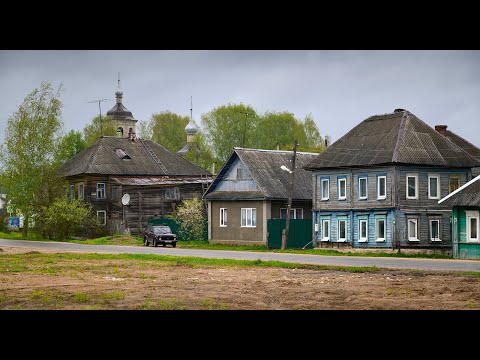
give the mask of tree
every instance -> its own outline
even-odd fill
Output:
[[[264,149],[273,149],[290,150],[293,146],[295,138],[296,140],[297,138],[300,144],[305,142],[305,133],[302,122],[296,119],[292,113],[286,112],[266,112],[260,119],[257,129],[257,147]]]
[[[196,165],[213,173],[215,171],[214,167],[215,167],[217,172],[219,170],[218,166],[213,164],[221,163],[216,159],[215,159],[210,148],[202,131],[198,131],[191,141],[189,151],[183,156],[187,159]]]
[[[324,140],[321,135],[319,130],[311,115],[310,114],[305,117],[303,124],[305,135],[305,140],[304,144],[300,144],[301,151],[319,152],[323,151],[325,147]]]
[[[149,125],[150,123],[146,121],[142,120],[140,120],[137,124],[137,131],[138,137],[142,139],[146,139],[151,140],[152,138],[152,133],[151,129]]]
[[[85,231],[91,219],[94,218],[91,206],[80,200],[73,200],[71,201],[64,197],[56,199],[46,210],[42,219],[44,233],[50,237],[59,240],[70,239],[73,235],[77,235]]]
[[[5,141],[0,150],[0,157],[3,164],[2,177],[0,181],[4,186],[10,201],[20,210],[24,217],[24,226],[23,231],[25,237],[28,233],[29,223],[36,210],[54,197],[52,191],[59,188],[58,183],[54,174],[53,160],[57,146],[62,126],[61,115],[62,104],[60,98],[61,84],[56,91],[49,82],[42,82],[41,86],[28,94],[16,112],[9,116],[6,129]]]
[[[91,145],[102,136],[116,136],[116,126],[111,116],[97,116],[93,118],[91,123],[85,126],[83,130],[84,134],[84,139],[88,148]]]
[[[86,142],[83,137],[82,133],[79,131],[72,130],[61,138],[54,158],[56,164],[60,165],[74,156],[86,148]]]
[[[181,205],[177,207],[174,219],[180,225],[179,232],[180,237],[186,240],[202,240],[207,220],[206,220],[203,201],[197,198],[193,198],[184,200]]]
[[[147,133],[147,139],[149,134],[151,134],[151,140],[162,145],[172,152],[178,152],[186,143],[185,127],[189,121],[189,117],[176,114],[169,111],[164,111],[159,113],[154,113],[151,118],[150,122],[147,126],[146,132],[142,128],[142,132]]]
[[[230,155],[234,146],[243,147],[254,147],[258,142],[256,138],[257,134],[256,128],[259,120],[256,111],[250,106],[242,104],[230,104],[220,106],[207,113],[202,115],[202,124],[205,136],[211,148],[214,157],[218,158],[222,163],[226,161]],[[251,115],[244,115],[246,113]]]

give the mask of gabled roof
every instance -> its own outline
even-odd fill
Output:
[[[417,117],[406,110],[397,109],[394,113],[372,116],[366,119],[352,129],[320,154],[305,167],[309,169],[355,167],[394,164],[458,167],[471,167],[480,166],[480,160],[475,159],[453,142],[443,136]]]
[[[231,200],[243,198],[248,199],[258,198],[262,195],[264,199],[288,199],[291,174],[286,171],[281,170],[282,164],[291,169],[292,151],[283,151],[254,149],[234,148],[233,152],[220,172],[217,177],[207,191],[204,197],[207,199],[229,199]],[[237,158],[248,168],[260,191],[250,192],[243,194],[248,192],[215,191],[215,188],[227,173],[229,168]],[[319,154],[313,153],[297,152],[296,162],[295,166],[294,183],[292,198],[296,200],[312,200],[312,174],[302,168]]]
[[[460,147],[470,155],[478,160],[480,160],[480,149],[466,140],[460,136],[449,130],[445,130],[445,134],[449,140],[450,139],[453,142],[458,146]],[[472,176],[475,177],[479,175],[480,175],[480,167],[474,167],[476,168],[472,168]]]
[[[158,176],[167,175],[191,176],[212,175],[208,172],[180,156],[171,152],[162,146],[150,140],[137,139],[133,141],[128,138],[112,137],[103,136],[93,144],[63,164],[58,171],[59,175],[64,177],[85,174],[118,175],[154,175]],[[159,160],[160,164],[154,159],[154,155]],[[117,155],[125,153],[127,157]],[[116,151],[119,149],[123,151]]]
[[[442,204],[450,207],[457,206],[480,206],[480,176],[476,177],[442,199],[437,202]]]

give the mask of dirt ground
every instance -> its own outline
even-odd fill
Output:
[[[423,271],[399,271],[383,270],[371,273],[356,273],[322,270],[245,267],[194,267],[183,265],[145,261],[114,259],[84,260],[58,259],[37,265],[35,258],[29,259],[29,271],[9,271],[11,266],[16,266],[16,262],[7,257],[2,257],[0,261],[10,262],[0,273],[0,309],[154,309],[161,310],[204,309],[215,310],[256,309],[260,310],[275,309],[423,309],[480,309],[480,277]],[[32,249],[2,247],[2,255],[21,253],[31,253]]]

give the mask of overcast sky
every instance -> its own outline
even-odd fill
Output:
[[[168,110],[183,115],[189,115],[190,96],[193,96],[193,118],[199,125],[201,115],[220,105],[240,102],[253,106],[257,112],[274,111],[289,111],[302,120],[308,113],[312,115],[322,135],[329,135],[334,142],[351,128],[371,115],[393,112],[395,108],[407,109],[430,125],[445,124],[454,132],[480,147],[480,51],[323,51],[226,51],[159,51],[155,50],[101,51],[72,50],[54,51],[0,51],[0,143],[3,142],[7,119],[18,107],[29,92],[46,80],[56,86],[63,82],[65,90],[62,95],[64,130],[68,131],[72,129],[81,130],[99,112],[98,104],[89,101],[107,98],[101,105],[102,114],[114,106],[117,81],[117,72],[121,72],[121,81],[124,94],[123,103],[138,120],[148,120],[153,113]]]

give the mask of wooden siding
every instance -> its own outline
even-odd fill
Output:
[[[233,163],[230,168],[227,172],[224,177],[216,187],[215,191],[257,191],[259,190],[248,168],[237,158]],[[238,174],[241,174],[241,177],[237,177]]]
[[[312,217],[312,211],[311,202],[292,201],[292,208],[302,208],[303,210],[303,219],[311,219]],[[288,203],[286,199],[285,201],[272,201],[271,204],[271,217],[268,218],[275,219],[279,219],[280,217],[280,209],[282,208],[286,208]]]
[[[247,243],[266,244],[265,235],[263,229],[264,223],[263,219],[264,213],[264,201],[251,200],[253,201],[211,201],[211,236],[209,241],[213,242]],[[241,208],[256,208],[256,227],[241,227]],[[227,208],[227,227],[220,227],[220,208]],[[267,201],[267,207],[270,205]]]
[[[465,210],[471,210],[480,211],[480,207],[454,207],[452,211],[452,217],[454,226],[453,229],[454,234],[453,235],[453,254],[454,258],[465,259],[480,259],[480,243],[470,242],[466,241],[467,237],[466,224],[466,214]]]

